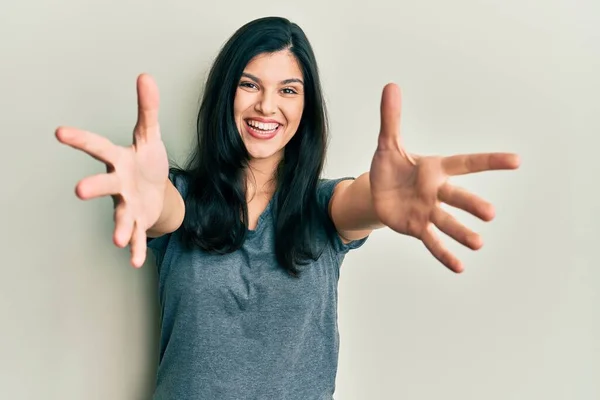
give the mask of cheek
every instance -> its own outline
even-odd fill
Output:
[[[289,125],[294,127],[295,128],[298,126],[301,120],[303,112],[303,104],[301,103],[302,104],[297,104],[292,106],[287,109],[286,116],[287,121]]]
[[[249,99],[248,93],[238,88],[234,99],[233,110],[237,123],[241,116],[245,111],[251,104],[251,99]]]

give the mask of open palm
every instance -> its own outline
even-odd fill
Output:
[[[76,193],[79,198],[86,200],[106,196],[112,196],[115,206],[114,216],[115,224],[113,239],[115,244],[120,247],[131,246],[131,264],[138,268],[144,263],[146,254],[146,232],[158,219],[162,210],[169,169],[167,153],[161,137],[158,119],[159,99],[158,89],[150,76],[143,74],[137,79],[138,118],[135,126],[132,145],[127,147],[117,146],[104,137],[88,131],[67,127],[59,127],[56,131],[56,137],[62,143],[83,151],[106,165],[106,173],[86,177],[77,184]]]
[[[490,203],[463,189],[452,185],[448,181],[449,177],[459,175],[492,170],[515,169],[520,165],[518,155],[507,153],[492,153],[457,155],[447,157],[431,156],[419,156],[408,154],[402,146],[400,132],[401,97],[399,88],[393,84],[387,84],[383,91],[381,106],[381,124],[377,147],[370,170],[371,192],[375,211],[381,222],[398,233],[409,235],[421,240],[434,257],[454,272],[462,272],[463,266],[459,259],[446,248],[434,228],[435,227],[455,240],[473,250],[479,249],[483,244],[480,236],[462,224],[441,207],[442,203],[464,210],[485,221],[494,219],[494,207]]]

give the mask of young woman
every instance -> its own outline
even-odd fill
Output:
[[[447,182],[449,176],[488,170],[518,168],[517,155],[496,153],[437,157],[410,156],[402,147],[400,136],[400,90],[393,84],[386,85],[382,94],[380,132],[370,171],[356,178],[321,179],[327,143],[327,119],[314,52],[300,27],[285,19],[272,17],[253,21],[240,28],[223,47],[210,71],[198,117],[197,142],[186,168],[170,168],[158,121],[159,98],[157,87],[149,75],[141,75],[137,82],[139,114],[132,147],[118,147],[95,133],[63,127],[55,131],[59,141],[91,155],[107,165],[107,173],[85,178],[77,184],[76,193],[82,200],[111,195],[115,202],[115,245],[131,247],[131,263],[138,268],[144,263],[147,245],[154,251],[159,269],[159,294],[162,310],[160,353],[155,399],[288,399],[293,400],[332,399],[338,360],[337,291],[339,268],[347,252],[362,245],[373,228],[387,227],[420,240],[438,261],[457,273],[464,267],[438,240],[434,227],[473,250],[482,247],[481,238],[439,207],[442,202],[458,207],[484,220],[493,219],[493,205]]]

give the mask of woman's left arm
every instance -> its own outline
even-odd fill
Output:
[[[329,212],[338,233],[344,242],[365,238],[375,229],[385,226],[401,234],[412,236],[420,240],[436,259],[454,272],[462,272],[463,265],[443,244],[434,228],[449,236],[470,249],[477,250],[483,245],[481,237],[458,221],[441,207],[442,203],[461,209],[485,221],[494,219],[494,207],[488,202],[464,189],[451,185],[448,181],[451,176],[496,170],[511,170],[519,167],[519,156],[511,153],[489,153],[456,155],[447,157],[433,156],[418,156],[407,153],[401,144],[400,129],[401,99],[397,85],[387,84],[383,91],[381,105],[381,123],[377,146],[371,165],[370,171],[353,180],[344,180],[337,185],[329,204]]]
[[[359,176],[353,180],[344,180],[337,184],[329,205],[329,212],[339,235],[344,243],[365,238],[374,230],[385,226],[378,218],[373,207],[373,203],[371,195],[370,178],[368,172]]]

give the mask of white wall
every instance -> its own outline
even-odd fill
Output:
[[[83,202],[74,197],[73,187],[81,177],[104,170],[101,164],[56,142],[52,133],[57,125],[73,125],[104,134],[117,143],[128,144],[136,114],[135,77],[145,71],[155,76],[161,91],[163,136],[173,159],[185,158],[193,131],[201,83],[220,45],[243,23],[264,15],[284,15],[303,26],[317,52],[332,122],[332,139],[327,176],[357,175],[368,169],[379,126],[379,98],[384,83],[395,81],[404,89],[403,130],[405,145],[413,152],[446,154],[486,151],[516,151],[523,157],[521,170],[461,178],[455,181],[495,203],[498,219],[488,224],[457,214],[484,235],[485,248],[475,253],[448,242],[468,266],[465,274],[453,275],[435,261],[418,241],[384,231],[374,233],[366,246],[346,258],[340,283],[341,356],[336,399],[433,399],[462,400],[600,399],[600,276],[598,256],[598,147],[600,143],[600,5],[597,1],[521,0],[394,1],[373,0],[352,6],[345,2],[217,1],[128,1],[24,0],[0,5],[0,161],[2,165],[2,271],[1,280],[0,399],[146,399],[151,392],[156,368],[158,315],[153,264],[137,271],[128,266],[128,253],[111,245],[112,207],[110,200]]]

